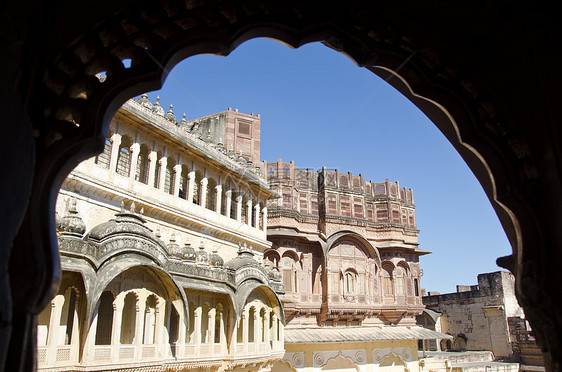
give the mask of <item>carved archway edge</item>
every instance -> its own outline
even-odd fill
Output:
[[[27,215],[26,225],[37,241],[33,245],[41,248],[36,257],[50,257],[43,289],[35,304],[34,311],[39,311],[50,298],[56,288],[58,260],[55,241],[52,207],[63,179],[79,162],[101,151],[110,120],[119,107],[128,99],[143,92],[159,89],[171,68],[187,57],[203,53],[227,55],[244,41],[257,37],[271,37],[294,47],[315,41],[322,41],[328,46],[347,55],[359,65],[364,66],[386,79],[390,72],[396,76],[388,81],[428,115],[463,157],[480,181],[498,214],[514,250],[514,255],[502,260],[501,264],[512,271],[518,279],[517,293],[523,304],[549,303],[539,291],[530,291],[520,285],[520,277],[535,278],[540,268],[523,266],[523,240],[535,239],[540,243],[543,237],[538,233],[537,218],[517,193],[524,189],[523,184],[536,181],[537,173],[527,142],[500,120],[496,107],[478,91],[478,80],[470,78],[470,73],[442,65],[440,54],[423,44],[417,44],[415,35],[401,33],[381,20],[379,29],[368,28],[375,20],[350,30],[353,20],[342,23],[335,20],[336,8],[334,12],[324,9],[309,18],[287,8],[300,8],[296,3],[277,9],[268,2],[262,7],[248,6],[254,2],[222,3],[212,8],[203,5],[187,10],[182,2],[173,0],[165,3],[128,10],[102,23],[67,48],[44,74],[44,86],[32,100],[33,113],[44,113],[43,117],[32,118],[39,133],[37,146],[42,152],[36,167],[33,196]],[[106,70],[108,77],[102,84],[94,75]],[[128,70],[119,62],[127,57],[133,61]],[[527,237],[522,236],[520,224],[524,224]],[[530,313],[531,322],[539,316]],[[539,331],[536,338],[544,345]],[[482,130],[481,122],[490,130]],[[513,184],[522,185],[514,191]]]

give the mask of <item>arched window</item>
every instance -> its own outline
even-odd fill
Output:
[[[160,176],[162,169],[161,162],[162,156],[162,152],[160,151],[157,152],[157,157],[155,167],[154,186],[154,188],[160,188]]]
[[[108,134],[107,138],[105,140],[104,148],[103,152],[95,157],[94,163],[98,165],[103,168],[108,169],[110,166],[110,162],[112,146],[112,143],[110,139],[112,135],[111,130]]]
[[[169,156],[167,160],[165,179],[165,183],[164,190],[166,193],[173,194],[174,192],[175,174],[175,170],[174,168],[176,164],[176,160],[173,156]]]
[[[228,183],[223,183],[221,193],[221,209],[220,214],[224,215],[226,216],[228,211],[227,210],[227,192],[230,188],[230,184]]]
[[[189,320],[187,336],[187,342],[190,343],[194,343],[195,339],[194,335],[195,327],[195,305],[193,302],[189,302],[188,306],[189,310]]]
[[[189,178],[188,176],[190,172],[188,166],[184,164],[181,168],[180,182],[179,193],[179,197],[183,199],[187,199],[188,194]]]
[[[241,221],[243,224],[247,224],[248,222],[247,218],[248,216],[247,212],[248,198],[246,194],[242,195],[242,200]]]
[[[344,280],[344,292],[347,293],[352,294],[356,292],[357,279],[357,275],[354,272],[348,271],[345,273]]]
[[[392,265],[384,265],[383,268],[382,272],[383,276],[383,290],[384,296],[393,296],[394,294],[393,281],[393,273],[394,269]]]
[[[95,342],[96,345],[111,345],[111,337],[113,322],[113,311],[114,313],[113,304],[114,298],[112,292],[106,291],[102,293],[100,298],[100,302],[98,307],[96,333]]]
[[[216,206],[216,191],[217,181],[213,178],[208,178],[207,187],[207,189],[206,208],[214,211]]]
[[[155,344],[156,322],[156,312],[157,300],[154,295],[150,295],[146,300],[145,307],[144,321],[143,344]]]
[[[137,298],[134,293],[130,292],[125,296],[122,314],[121,329],[120,344],[133,344],[135,336],[136,324],[136,318]]]
[[[170,304],[170,308],[169,327],[168,331],[169,339],[169,344],[173,344],[177,342],[179,337],[179,326],[180,318],[179,314],[177,310],[173,304]]]
[[[121,142],[119,148],[116,169],[116,173],[122,176],[127,177],[129,176],[131,159],[131,154],[130,149],[132,145],[132,141],[129,135],[123,135],[121,138]]]
[[[77,320],[76,307],[77,303],[77,291],[73,288],[69,288],[65,291],[64,298],[64,304],[61,313],[60,325],[60,329],[64,328],[65,331],[63,343],[65,345],[70,345],[72,341],[72,336],[74,325]]]
[[[237,327],[237,343],[243,343],[243,332],[244,316],[242,315],[239,320]]]
[[[395,285],[396,295],[398,296],[402,296],[405,294],[404,287],[404,279],[405,273],[404,269],[400,266],[398,266],[395,271],[396,275],[395,280]]]
[[[206,191],[207,190],[202,190],[202,186],[201,182],[203,178],[203,173],[199,170],[195,172],[195,182],[193,196],[193,203],[199,205],[200,205],[202,192]]]
[[[230,218],[235,219],[237,219],[237,212],[238,204],[239,192],[234,190],[232,190],[231,195],[231,201],[230,214]]]
[[[49,331],[52,303],[49,303],[40,313],[37,318],[37,346],[43,346],[47,345],[48,335]]]
[[[148,184],[149,173],[150,163],[150,148],[145,144],[141,144],[139,153],[138,155],[136,172],[135,179],[141,183]]]
[[[281,269],[283,284],[285,288],[286,293],[296,292],[296,267],[295,263],[296,263],[295,259],[292,254],[286,252],[281,259]]]
[[[209,341],[209,336],[208,332],[209,328],[209,313],[210,309],[209,305],[205,303],[202,307],[201,322],[201,343],[208,343]]]
[[[215,314],[215,320],[214,339],[214,343],[220,343],[221,339],[221,333],[222,313],[222,306],[220,305],[216,307]]]
[[[248,320],[248,342],[252,343],[256,341],[254,336],[255,334],[255,325],[256,311],[254,307],[251,307],[249,311]]]
[[[260,207],[259,206],[259,202],[258,204],[257,200],[253,199],[252,204],[251,214],[250,221],[250,226],[258,228],[259,226],[260,225],[256,226],[256,206]],[[258,210],[260,209],[258,208],[257,208]]]

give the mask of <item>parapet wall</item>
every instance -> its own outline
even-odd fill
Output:
[[[331,219],[345,219],[347,223],[367,225],[372,224],[394,226],[414,230],[416,229],[415,208],[412,189],[400,188],[399,182],[392,182],[388,181],[380,182],[365,181],[362,174],[343,173],[338,170],[329,170],[324,167],[320,170],[302,169],[295,166],[293,162],[287,163],[279,160],[271,163],[263,162],[262,169],[271,190],[279,194],[280,198],[276,200],[271,200],[268,206],[269,211],[281,210],[297,212],[302,216]]]

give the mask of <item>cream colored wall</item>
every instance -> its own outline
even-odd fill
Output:
[[[415,372],[419,371],[417,340],[406,340],[402,341],[361,342],[343,343],[285,344],[286,353],[282,361],[274,364],[272,371],[292,370],[288,366],[299,372],[314,372],[326,370],[333,371],[348,371],[355,370],[361,372],[375,372],[404,371]],[[397,365],[394,361],[400,361]]]

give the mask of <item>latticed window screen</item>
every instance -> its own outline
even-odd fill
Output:
[[[116,173],[122,176],[127,177],[129,176],[131,156],[130,152],[128,148],[124,146],[122,146],[121,148],[120,146],[118,157],[116,169]]]
[[[97,156],[96,156],[95,160],[95,164],[96,164],[103,168],[108,169],[110,166],[110,161],[112,145],[111,140],[107,139],[106,138],[103,152]]]

